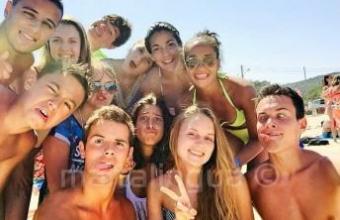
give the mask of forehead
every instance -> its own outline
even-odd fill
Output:
[[[207,116],[201,113],[197,113],[185,119],[182,124],[181,129],[194,129],[202,131],[206,131],[210,132],[214,131],[214,126],[212,120]]]
[[[142,106],[140,112],[139,110],[139,115],[144,114],[153,114],[162,115],[161,111],[159,107],[155,105],[146,104]]]
[[[197,54],[208,55],[215,54],[214,48],[212,46],[202,42],[198,41],[194,41],[194,42],[186,46],[186,49],[185,49],[188,55],[199,55]]]
[[[53,34],[51,38],[55,37],[68,38],[75,38],[80,39],[80,34],[74,25],[70,24],[59,24],[56,29],[56,30]]]
[[[256,112],[259,113],[261,113],[269,111],[273,111],[281,109],[287,109],[288,111],[295,112],[295,108],[291,98],[281,95],[272,95],[264,98],[259,102],[256,108]]]
[[[156,44],[165,43],[169,41],[169,40],[173,40],[176,41],[176,40],[172,33],[168,31],[164,30],[160,30],[162,31],[157,31],[153,33],[152,37],[150,39],[150,43],[152,44]]]
[[[32,9],[36,11],[40,14],[56,22],[57,23],[61,18],[61,10],[52,2],[48,0],[21,0],[14,6],[15,10],[16,8],[20,8],[27,7]]]
[[[111,81],[115,80],[115,79],[114,75],[113,77],[111,72],[104,67],[100,66],[96,67],[95,66],[93,73],[93,80],[98,81],[104,82]]]
[[[94,135],[100,135],[108,139],[113,140],[118,139],[123,140],[129,143],[129,138],[130,132],[127,125],[122,123],[119,123],[115,121],[100,119],[91,126],[90,132],[88,136],[90,137]]]

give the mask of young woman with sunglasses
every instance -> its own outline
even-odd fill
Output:
[[[117,90],[117,82],[114,74],[111,69],[105,64],[101,62],[95,63],[94,64],[92,79],[90,84],[91,92],[88,101],[82,106],[71,116],[63,122],[51,130],[50,135],[43,141],[43,151],[45,166],[48,192],[53,192],[74,183],[83,169],[84,161],[81,156],[78,144],[84,137],[84,124],[93,111],[103,106],[110,105]]]
[[[125,110],[131,112],[133,106],[139,98],[142,98],[138,95],[138,91],[145,77],[145,73],[153,66],[153,62],[150,56],[145,47],[144,40],[140,40],[135,42],[124,59],[107,59],[101,60],[108,63],[113,69],[116,75],[118,83],[118,90],[115,98],[114,103]]]
[[[208,31],[205,31],[197,34],[184,45],[184,57],[187,71],[191,81],[194,85],[192,96],[193,103],[203,103],[211,108],[220,120],[220,125],[225,131],[227,135],[236,137],[240,140],[237,145],[232,145],[236,158],[235,160],[238,165],[246,164],[256,157],[262,150],[262,148],[258,141],[256,129],[256,120],[254,100],[256,92],[252,85],[244,80],[225,75],[219,72],[221,59],[220,44],[216,34]]]
[[[166,22],[157,22],[149,29],[145,38],[145,43],[147,51],[149,52],[153,61],[155,62],[156,66],[149,71],[141,87],[141,90],[144,95],[153,92],[157,97],[161,97],[164,99],[169,110],[172,115],[176,115],[180,109],[181,105],[178,101],[183,94],[187,93],[190,86],[189,80],[185,71],[181,56],[182,44],[178,30],[172,25]]]

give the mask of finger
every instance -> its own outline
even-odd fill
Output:
[[[166,187],[161,186],[163,187],[159,188],[161,189],[159,190],[168,196],[173,200],[177,202],[179,198],[179,197],[176,193]]]
[[[175,179],[179,188],[180,193],[182,198],[183,198],[189,202],[190,204],[190,200],[186,189],[182,179],[180,176],[176,174],[175,177]]]

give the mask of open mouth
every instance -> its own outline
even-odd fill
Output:
[[[192,155],[196,157],[203,157],[205,154],[202,152],[196,150],[190,149],[188,149],[188,152]]]
[[[206,73],[197,73],[194,75],[195,79],[200,80],[206,79],[208,76],[208,74]]]
[[[97,100],[101,101],[102,102],[106,101],[107,100],[106,96],[100,94],[98,95],[97,96]]]
[[[47,121],[49,117],[48,112],[46,110],[40,109],[36,109],[36,110],[40,116],[44,121]]]
[[[113,164],[109,163],[99,163],[97,166],[97,168],[101,171],[107,171],[113,169],[114,165],[113,167]]]

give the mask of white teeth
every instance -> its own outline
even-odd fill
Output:
[[[163,63],[168,64],[172,62],[172,59],[168,60],[163,61]]]
[[[189,149],[189,152],[194,155],[200,157],[204,156],[204,153],[199,151],[194,151],[196,150]]]
[[[48,117],[48,112],[45,110],[40,110],[42,114],[46,117]]]

